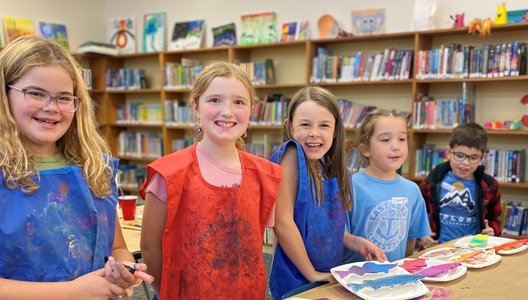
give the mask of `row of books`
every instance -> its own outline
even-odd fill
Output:
[[[524,235],[528,235],[528,207],[519,202],[514,202],[512,201],[507,203],[503,209],[503,214],[504,218],[503,223],[503,234],[507,234],[515,236]]]
[[[275,72],[274,63],[272,59],[265,59],[264,61],[244,62],[239,62],[241,61],[236,62],[246,73],[253,84],[256,85],[275,84]]]
[[[450,129],[471,121],[475,119],[475,106],[474,102],[461,97],[457,99],[435,99],[429,95],[418,94],[416,100],[413,105],[415,113],[413,120],[413,129]]]
[[[526,150],[527,149],[515,150],[509,150],[489,149],[485,160],[486,172],[501,182],[512,182],[516,183],[521,182],[525,182]]]
[[[398,80],[409,79],[411,75],[411,70],[414,50],[404,49],[387,48],[383,51],[378,51],[371,54],[358,51],[354,55],[346,56],[334,56],[331,49],[320,47],[317,52],[317,56],[312,59],[312,71],[310,80],[314,83],[337,82],[371,81],[386,80]]]
[[[500,182],[514,182],[512,183],[526,182],[525,174],[526,162],[526,149],[516,150],[511,150],[489,149],[487,154],[482,163],[485,167],[486,172]],[[447,154],[444,148],[439,148],[432,144],[424,144],[421,148],[416,150],[416,164],[414,172],[415,177],[426,176],[432,171],[435,166],[448,160]]]
[[[281,144],[276,142],[272,143],[265,143],[257,142],[255,143],[245,143],[244,145],[244,149],[245,151],[264,158],[268,158],[275,150],[279,148]]]
[[[125,68],[110,68],[106,70],[105,78],[106,80],[106,90],[129,90],[146,89],[148,86],[144,69],[133,68],[135,69]]]
[[[172,139],[171,142],[171,151],[174,152],[181,150],[193,144],[193,142],[194,142],[192,138],[181,138],[177,139]]]
[[[283,121],[286,117],[287,109],[290,98],[287,98],[280,94],[268,94],[263,96],[262,100],[255,103],[250,114],[250,124],[273,125],[282,125]]]
[[[181,63],[167,62],[164,67],[164,87],[168,89],[175,88],[191,88],[194,84],[196,78],[203,69],[204,67],[200,61],[196,60],[187,59],[183,58]]]
[[[145,179],[146,177],[146,169],[145,165],[131,164],[126,164],[120,163],[118,168],[119,172],[119,183],[121,188],[134,189],[138,189]]]
[[[376,108],[376,106],[365,105],[346,99],[338,99],[338,104],[342,118],[343,123],[346,128],[357,128],[361,126],[361,124],[368,113],[374,111]]]
[[[93,80],[92,73],[91,69],[81,68],[79,68],[79,71],[82,78],[87,88],[88,89],[92,89],[93,85]]]
[[[163,140],[161,134],[156,132],[132,131],[125,130],[119,133],[117,141],[117,153],[119,156],[123,156],[141,158],[160,158],[163,154]]]
[[[516,41],[493,44],[484,44],[481,49],[471,45],[454,44],[447,46],[443,45],[439,48],[418,51],[418,56],[416,69],[416,79],[423,79],[467,78],[490,78],[512,76],[526,75],[527,61],[527,47],[526,42]]]
[[[179,125],[183,124],[190,125],[195,124],[196,121],[195,116],[193,109],[184,102],[180,100],[165,100],[165,122],[168,124],[179,124]]]
[[[116,105],[116,120],[117,124],[162,124],[162,117],[161,104],[157,103],[145,103],[134,101],[126,101],[126,103]]]

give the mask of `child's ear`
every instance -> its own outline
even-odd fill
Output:
[[[358,146],[358,148],[362,156],[367,157],[367,158],[370,157],[370,152],[368,146],[362,143]]]

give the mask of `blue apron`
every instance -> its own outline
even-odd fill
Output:
[[[345,211],[340,198],[337,178],[328,179],[323,181],[325,192],[325,198],[323,204],[317,204],[312,194],[312,190],[304,152],[300,144],[294,141],[286,141],[269,159],[279,164],[288,145],[295,145],[297,149],[299,172],[299,179],[297,195],[294,207],[294,220],[301,234],[309,258],[316,270],[320,272],[329,272],[330,268],[340,265],[343,258],[345,215]],[[281,299],[285,293],[308,283],[308,282],[287,256],[278,243],[274,255],[270,279],[270,290],[274,299]]]
[[[61,168],[40,171],[39,189],[29,196],[18,189],[8,189],[5,185],[3,176],[0,172],[0,278],[28,281],[42,282],[69,281],[104,266],[104,257],[111,255],[115,228],[116,186],[112,184],[113,194],[103,199],[96,197],[90,192],[81,169],[75,165]],[[112,165],[116,171],[117,160],[112,160]]]

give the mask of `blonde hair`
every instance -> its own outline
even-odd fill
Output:
[[[218,77],[229,78],[233,77],[240,81],[248,90],[250,97],[250,110],[254,105],[257,98],[255,90],[246,73],[237,65],[225,62],[215,62],[205,67],[198,76],[195,82],[190,96],[191,106],[197,110],[199,103],[199,99],[206,91],[214,79]],[[243,149],[244,142],[241,136],[236,143],[236,148]],[[203,137],[203,132],[197,132],[197,141],[201,140]],[[200,126],[197,120],[197,127]]]
[[[363,121],[358,132],[358,136],[357,140],[358,140],[359,147],[370,147],[369,141],[373,135],[375,130],[375,126],[377,119],[381,117],[385,117],[400,118],[406,122],[406,118],[399,112],[394,110],[384,110],[378,109],[380,110],[375,110],[368,114]],[[368,163],[369,161],[368,157],[364,157],[363,151],[359,151],[362,159]]]
[[[3,174],[6,186],[12,189],[18,188],[27,193],[32,193],[38,189],[39,174],[36,162],[32,154],[27,151],[20,131],[10,111],[7,86],[15,83],[19,80],[30,70],[35,67],[59,66],[69,74],[73,83],[73,94],[79,98],[79,106],[75,113],[71,124],[67,131],[57,142],[57,147],[65,156],[70,164],[81,167],[90,189],[98,198],[112,194],[110,183],[113,179],[112,170],[108,161],[111,155],[107,145],[96,129],[92,102],[79,71],[80,66],[69,53],[56,43],[32,36],[26,36],[16,39],[0,52],[0,83],[0,96],[2,100],[0,106],[1,139],[0,148],[0,170]]]
[[[336,177],[340,188],[340,198],[346,210],[350,210],[352,206],[352,195],[351,191],[350,176],[346,164],[345,130],[336,97],[326,89],[318,87],[305,87],[298,91],[291,100],[288,107],[287,120],[284,124],[284,130],[285,140],[289,140],[293,139],[290,123],[293,120],[296,110],[301,103],[308,101],[313,101],[327,110],[332,114],[335,120],[334,139],[330,148],[318,162],[314,162],[306,159],[311,180],[314,184],[313,194],[317,196],[317,203],[322,203],[324,200],[324,194],[321,176],[319,176],[319,164],[321,168],[322,174],[325,178],[331,178]]]

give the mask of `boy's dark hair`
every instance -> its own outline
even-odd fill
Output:
[[[478,124],[473,122],[468,122],[470,123],[465,123],[453,129],[450,140],[449,145],[451,149],[457,146],[464,146],[477,149],[484,153],[487,151],[487,134],[484,128]]]

